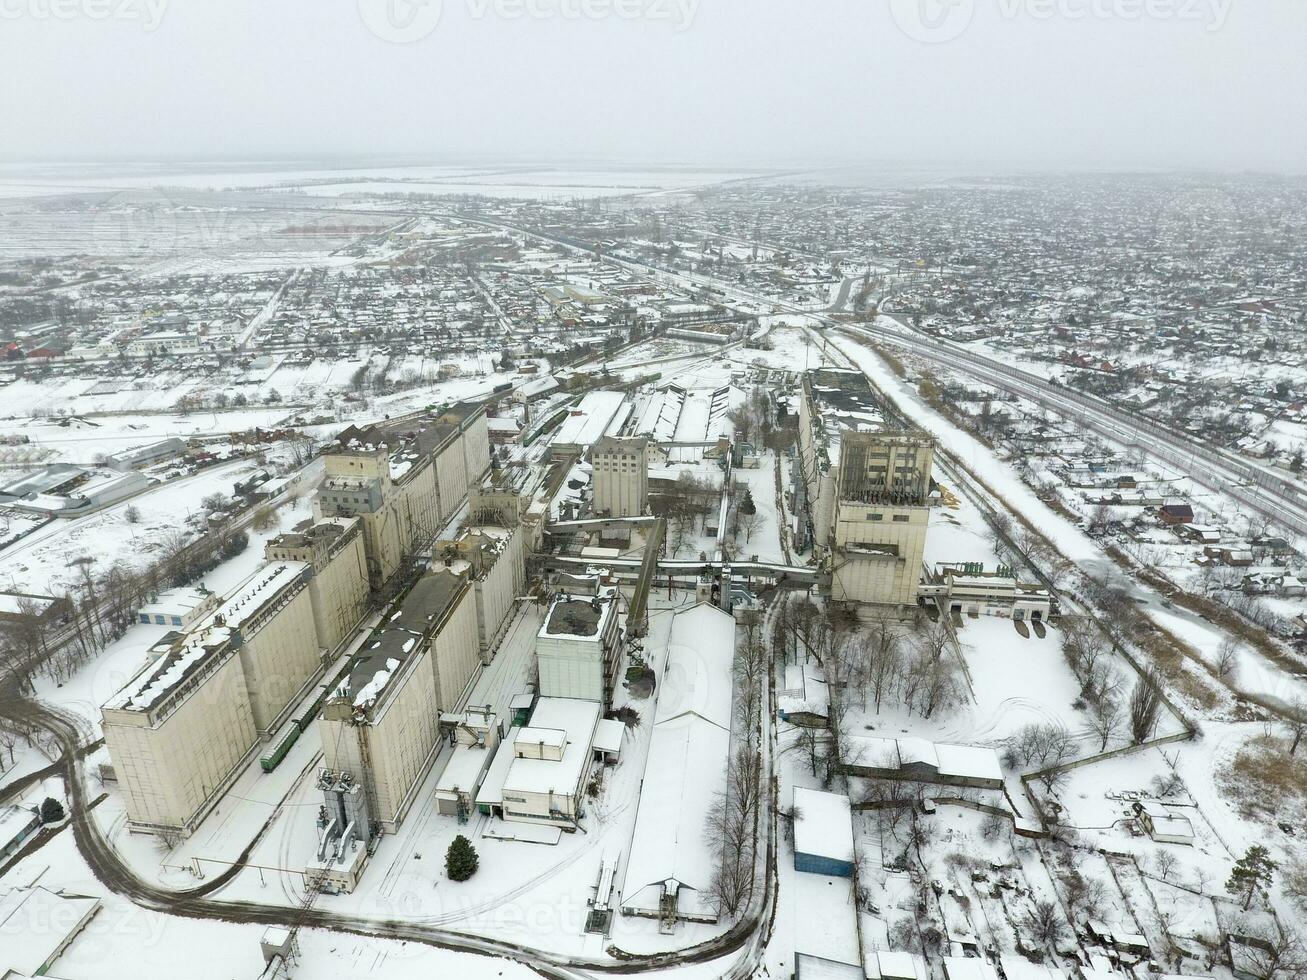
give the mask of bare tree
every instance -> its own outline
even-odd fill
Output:
[[[740,528],[745,532],[746,538],[746,543],[750,542],[753,533],[755,533],[764,522],[764,516],[755,509],[751,512],[746,513],[742,512],[737,512],[737,518]]]
[[[1142,744],[1151,737],[1159,718],[1161,706],[1160,675],[1155,667],[1149,667],[1137,680],[1129,705],[1130,730],[1136,744]]]
[[[1223,680],[1230,680],[1236,675],[1239,662],[1239,643],[1232,638],[1226,637],[1217,648],[1213,665],[1217,676]]]
[[[1165,881],[1170,881],[1176,869],[1178,861],[1175,855],[1171,850],[1160,847],[1154,856],[1154,865],[1160,877]]]
[[[900,635],[896,625],[884,616],[875,619],[866,633],[861,637],[859,649],[861,654],[862,668],[860,675],[865,703],[869,699],[873,704],[874,710],[879,713],[886,698],[890,696],[897,685],[900,668]]]
[[[1288,728],[1291,739],[1289,750],[1289,755],[1294,757],[1307,731],[1307,700],[1297,699],[1289,706],[1289,710],[1285,716],[1285,722]]]
[[[1026,911],[1022,924],[1036,942],[1047,949],[1055,948],[1065,933],[1065,926],[1056,902],[1049,900],[1036,900]]]
[[[761,759],[756,751],[741,749],[728,761],[726,789],[710,803],[705,826],[705,839],[713,853],[714,865],[709,885],[709,896],[721,915],[734,918],[747,902],[752,891],[755,860],[755,847],[761,801]]]
[[[1056,774],[1048,771],[1060,766],[1075,756],[1075,739],[1067,728],[1058,722],[1028,724],[1005,740],[1004,761],[1011,769],[1035,769],[1044,771],[1044,783],[1051,788]]]
[[[1124,720],[1124,712],[1119,702],[1110,698],[1104,698],[1092,704],[1089,713],[1089,730],[1100,739],[1099,751],[1105,751],[1110,740],[1120,733]]]

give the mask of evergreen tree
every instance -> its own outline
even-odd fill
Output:
[[[63,806],[60,801],[52,797],[47,797],[42,803],[40,807],[40,819],[43,824],[57,823],[63,820],[65,816],[65,811]]]
[[[1253,897],[1259,887],[1269,889],[1277,865],[1269,856],[1267,849],[1260,845],[1252,845],[1244,856],[1236,862],[1225,885],[1227,892],[1236,897],[1244,897],[1244,910],[1249,909]]]
[[[448,877],[454,881],[466,881],[477,871],[479,861],[477,853],[468,839],[462,835],[458,835],[449,846],[446,857],[446,869]]]

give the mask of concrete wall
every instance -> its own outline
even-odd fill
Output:
[[[537,636],[536,649],[539,666],[540,694],[545,697],[573,698],[603,702],[605,696],[603,647],[599,637],[585,638],[566,636]]]
[[[309,586],[315,624],[319,645],[332,652],[355,628],[369,609],[369,588],[363,534],[358,533],[322,567],[316,570]]]
[[[435,462],[436,479],[439,493],[442,521],[447,521],[457,509],[467,492],[469,482],[461,436],[450,441],[437,456]]]

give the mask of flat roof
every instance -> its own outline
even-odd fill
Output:
[[[995,968],[982,959],[974,957],[945,957],[943,961],[947,980],[999,980],[997,972]]]
[[[198,588],[180,588],[165,591],[158,594],[154,600],[140,607],[140,613],[161,613],[190,612],[204,605],[213,598],[213,594]]]
[[[513,726],[499,745],[482,781],[476,800],[477,805],[500,805],[503,801],[502,795],[504,782],[510,767],[515,760],[514,745],[519,728]]]
[[[585,638],[598,638],[603,634],[615,603],[611,597],[601,596],[577,596],[565,593],[556,598],[551,605],[545,620],[538,633],[539,637],[552,637],[565,636]]]
[[[503,790],[537,793],[556,793],[569,796],[578,792],[578,783],[590,760],[591,742],[601,712],[599,702],[578,699],[546,697],[539,699],[533,712],[531,729],[521,729],[514,741],[520,740],[522,732],[543,729],[559,730],[566,735],[562,758],[558,760],[513,758],[503,782]]]
[[[935,748],[939,761],[939,772],[945,775],[964,776],[1002,781],[1003,773],[998,753],[994,749],[980,746],[971,746],[943,743],[936,743]]]
[[[854,860],[851,802],[846,795],[796,787],[794,791],[794,805],[799,814],[794,827],[795,851],[850,863]]]
[[[624,723],[616,719],[601,719],[598,723],[593,741],[593,749],[609,754],[619,753],[623,743],[626,727]]]
[[[417,581],[404,598],[398,610],[391,613],[385,624],[389,627],[396,627],[419,633],[426,633],[435,622],[443,617],[468,582],[464,576],[439,568],[428,572]]]
[[[436,784],[435,791],[450,794],[455,792],[468,793],[478,788],[483,776],[489,768],[496,755],[495,750],[483,746],[460,743],[455,748]]]

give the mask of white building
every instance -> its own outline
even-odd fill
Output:
[[[595,444],[591,453],[594,497],[593,510],[597,517],[637,517],[646,514],[648,498],[648,442],[644,437],[622,439],[605,437]]]
[[[218,608],[221,599],[218,595],[203,588],[196,587],[174,589],[159,593],[154,599],[138,610],[138,620],[141,624],[162,625],[181,630],[188,630],[204,617]]]
[[[505,820],[554,826],[573,831],[584,814],[585,790],[594,761],[593,742],[601,713],[600,704],[591,700],[543,697],[537,701],[528,725],[513,729],[500,751],[512,753],[501,782],[496,788],[500,800],[499,811]]]
[[[731,735],[735,620],[728,614],[706,603],[675,614],[662,673],[658,680],[658,698],[634,831],[629,849],[621,897],[623,914],[656,918],[669,923],[679,920],[715,922],[718,916],[708,894],[713,862],[712,850],[704,835],[705,818],[714,798],[725,789]]]
[[[544,697],[585,699],[607,704],[617,677],[621,659],[620,631],[616,588],[608,588],[602,595],[584,596],[560,593],[554,600],[537,635],[536,650],[539,667],[540,693]]]

